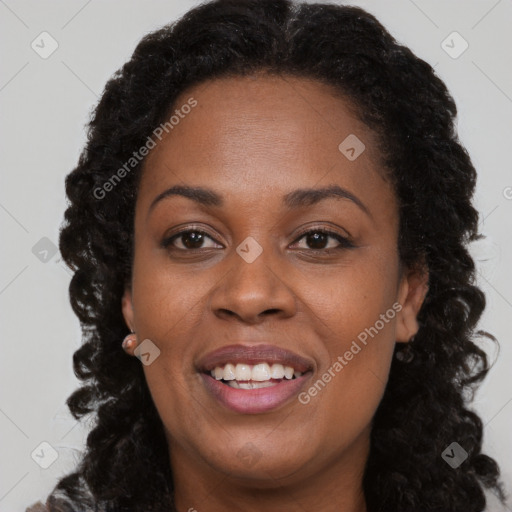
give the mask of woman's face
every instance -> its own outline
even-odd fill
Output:
[[[327,86],[303,78],[256,76],[212,80],[186,91],[175,104],[179,117],[146,159],[136,205],[135,226],[135,250],[132,285],[123,298],[123,311],[127,324],[136,331],[139,344],[145,340],[143,366],[150,391],[166,430],[172,466],[200,475],[229,474],[270,486],[325,474],[324,470],[361,475],[368,452],[370,423],[385,389],[395,341],[407,342],[417,329],[416,316],[426,291],[425,278],[400,268],[397,250],[398,206],[393,190],[380,167],[375,137],[352,113],[347,102],[333,95]]]

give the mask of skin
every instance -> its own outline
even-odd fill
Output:
[[[261,75],[213,80],[185,91],[176,102],[175,109],[192,97],[199,102],[147,156],[136,202],[133,277],[121,303],[127,325],[136,332],[138,342],[149,338],[162,352],[143,372],[166,431],[178,510],[217,511],[233,510],[278,512],[307,510],[365,512],[362,477],[369,450],[370,423],[384,392],[395,342],[407,342],[418,330],[416,317],[427,291],[427,275],[401,267],[397,251],[398,209],[396,197],[380,166],[374,134],[357,119],[350,104],[327,86],[308,79]],[[302,391],[307,391],[350,347],[359,334],[374,324],[397,302],[402,308],[307,405],[293,399],[279,408],[263,414],[239,414],[224,407],[209,395],[195,366],[201,356],[226,345],[268,343],[291,350],[314,362],[314,369]],[[284,207],[281,197],[293,190],[334,184],[348,190],[366,206],[367,212],[349,199],[331,198],[296,209]],[[150,212],[150,205],[157,196],[173,185],[208,186],[224,198],[224,206],[203,206],[186,197],[174,195],[158,202]],[[349,161],[337,147],[350,134],[356,134],[367,148],[355,161]],[[355,247],[336,249],[341,243],[330,236],[320,243],[300,232],[325,228],[350,239]],[[264,249],[261,255],[249,264],[235,251],[249,235]],[[166,248],[160,242],[180,230],[198,228],[207,232],[202,245],[182,235]],[[254,454],[252,463],[240,456],[240,450]]]

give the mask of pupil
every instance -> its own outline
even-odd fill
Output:
[[[323,233],[317,233],[319,232],[312,234],[311,234],[307,236],[307,241],[309,246],[313,246],[312,248],[316,249],[320,249],[325,247],[325,243],[327,238],[327,235]],[[318,245],[319,240],[320,244]]]
[[[198,232],[190,232],[183,235],[183,244],[188,248],[198,248],[202,245],[203,239],[203,235]],[[326,234],[318,232],[307,235],[307,242],[309,246],[315,249],[320,249],[325,247],[327,236]]]
[[[190,232],[183,235],[183,245],[188,248],[199,248],[202,244],[203,235],[201,233],[195,232]]]

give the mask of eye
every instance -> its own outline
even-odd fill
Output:
[[[296,241],[304,240],[309,247],[299,247],[299,249],[308,249],[312,251],[326,252],[328,253],[332,250],[341,250],[355,247],[348,238],[332,231],[318,228],[319,229],[311,229],[303,233]],[[161,244],[164,248],[175,249],[188,252],[196,250],[219,247],[211,237],[205,231],[198,229],[187,229],[176,233],[171,236],[164,239]],[[207,239],[215,243],[207,247],[203,245]],[[337,245],[329,246],[329,239],[333,239],[337,241]],[[180,240],[181,247],[175,243]]]
[[[179,232],[167,238],[162,241],[162,247],[186,251],[190,251],[216,247],[214,244],[208,247],[203,246],[204,242],[208,239],[214,242],[214,240],[204,231],[197,229],[187,229]],[[174,242],[181,239],[181,247],[177,246]]]
[[[332,250],[339,250],[353,248],[356,246],[346,237],[341,235],[338,233],[324,229],[312,229],[301,234],[297,241],[304,240],[309,247],[298,247],[301,249],[308,249],[312,251],[329,252]],[[329,246],[329,239],[335,239],[338,243],[337,245]]]

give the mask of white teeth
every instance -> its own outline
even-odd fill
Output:
[[[271,377],[270,376],[270,366],[266,363],[261,363],[253,366],[251,380],[260,382],[264,381],[268,381]]]
[[[271,385],[276,383],[267,382],[273,379],[279,380],[284,379],[290,380],[302,376],[304,372],[296,371],[293,367],[287,366],[277,363],[270,365],[267,363],[260,363],[255,365],[227,363],[225,366],[218,366],[210,371],[211,376],[218,380],[224,380],[234,387],[244,389],[254,389],[246,385],[250,385],[258,387],[266,387],[259,384],[260,383]],[[250,383],[245,381],[251,381]]]
[[[235,366],[232,364],[227,363],[224,368],[223,375],[223,379],[229,381],[234,380],[236,379],[235,370]]]
[[[276,379],[280,379],[284,378],[285,374],[283,365],[279,364],[273,364],[271,368],[271,378]]]
[[[250,365],[244,364],[237,364],[235,368],[235,376],[236,380],[241,381],[246,381],[251,380],[252,376],[252,370]]]
[[[271,381],[261,382],[243,382],[231,381],[227,384],[230,386],[237,389],[256,389],[275,386],[278,383],[269,382]]]

